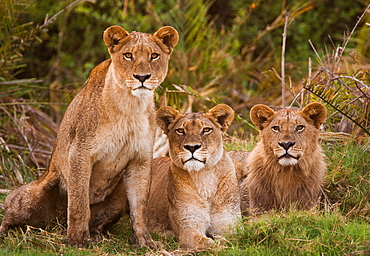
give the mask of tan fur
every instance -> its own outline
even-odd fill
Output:
[[[232,121],[235,113],[228,105],[220,104],[211,109],[208,113],[196,113],[182,114],[170,107],[162,107],[157,112],[157,122],[167,135],[169,140],[169,148],[170,158],[154,159],[152,173],[152,182],[148,206],[148,225],[150,230],[167,234],[172,231],[176,236],[182,248],[191,249],[202,249],[215,245],[211,235],[221,235],[232,231],[240,215],[240,202],[236,171],[232,161],[223,149],[222,135]]]
[[[162,27],[154,35],[137,32],[129,33],[120,26],[112,26],[105,31],[103,38],[112,58],[94,68],[85,86],[70,104],[61,123],[48,170],[40,179],[25,185],[13,191],[5,201],[5,216],[0,229],[0,233],[4,234],[10,227],[23,223],[38,225],[37,217],[45,223],[57,215],[56,207],[63,212],[67,211],[67,239],[71,245],[82,245],[89,241],[91,232],[103,232],[106,228],[119,219],[126,206],[126,200],[128,200],[135,241],[140,245],[151,244],[152,240],[146,227],[144,211],[148,196],[150,181],[150,175],[155,128],[155,108],[153,100],[153,91],[164,79],[167,73],[168,62],[173,49],[178,41],[178,33],[171,27]]]
[[[247,186],[244,184],[246,179],[245,178],[248,174],[248,169],[247,160],[250,153],[251,152],[243,151],[228,151],[227,153],[231,159],[232,159],[237,173],[237,177],[239,185],[240,198],[241,204],[241,211],[243,215],[247,215],[248,213],[249,200]]]
[[[252,108],[250,113],[252,122],[260,129],[260,134],[261,140],[249,155],[247,162],[249,168],[247,177],[242,181],[241,188],[242,191],[248,191],[248,195],[250,204],[249,207],[252,211],[255,210],[259,213],[273,209],[280,210],[288,210],[292,207],[300,210],[312,208],[317,202],[320,191],[320,187],[323,183],[326,172],[326,166],[323,151],[319,142],[319,128],[325,119],[327,111],[325,107],[319,103],[311,103],[302,110],[294,109],[283,109],[276,112],[264,105],[257,105]],[[249,208],[244,205],[243,209]]]

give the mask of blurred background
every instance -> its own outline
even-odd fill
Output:
[[[0,111],[0,141],[2,173],[12,172],[20,183],[33,179],[34,175],[27,176],[29,166],[41,172],[46,168],[56,134],[58,126],[69,103],[81,88],[95,66],[110,57],[102,40],[102,32],[111,25],[119,25],[130,31],[153,33],[162,25],[171,25],[179,31],[180,39],[171,58],[167,77],[155,94],[156,106],[170,105],[182,111],[205,111],[218,103],[226,103],[236,111],[236,119],[228,131],[229,135],[242,139],[258,134],[249,120],[249,109],[256,104],[261,103],[277,107],[301,107],[312,101],[319,101],[327,106],[329,115],[324,128],[335,139],[339,137],[368,138],[370,131],[370,80],[370,13],[367,0],[318,0],[314,1],[294,0],[288,1],[256,0],[100,0],[54,1],[48,0],[0,0]],[[282,52],[283,41],[287,46]]]

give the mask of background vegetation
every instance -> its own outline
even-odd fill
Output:
[[[213,251],[204,253],[209,255],[253,254],[268,255],[272,252],[283,254],[307,254],[352,255],[369,252],[370,176],[369,143],[370,127],[370,70],[370,19],[368,1],[293,0],[289,1],[257,0],[208,1],[190,0],[111,0],[74,0],[63,1],[33,0],[1,0],[0,5],[0,129],[0,189],[4,193],[41,175],[47,166],[59,123],[68,104],[82,87],[93,67],[109,57],[102,40],[102,32],[111,25],[118,24],[126,29],[152,33],[163,25],[171,25],[179,31],[180,41],[171,59],[167,78],[155,95],[157,106],[170,105],[182,111],[202,111],[220,102],[228,104],[237,112],[237,119],[229,130],[232,139],[227,148],[250,150],[254,145],[257,132],[249,122],[249,110],[256,102],[281,107],[283,97],[288,106],[300,107],[311,101],[320,101],[327,106],[329,113],[322,136],[329,168],[319,213],[272,214],[257,220],[250,220],[238,234],[221,244]],[[33,229],[12,231],[1,246],[0,253],[37,254],[41,251],[53,254],[149,254],[158,252],[131,247],[127,218],[112,229],[110,236],[86,249],[72,249],[64,246],[65,228],[61,225],[52,225],[45,230]],[[176,254],[177,245],[173,240],[163,238],[165,249]],[[286,52],[282,52],[283,33],[287,15],[289,24],[286,35]],[[282,96],[282,76],[286,91]]]

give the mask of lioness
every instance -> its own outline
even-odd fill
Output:
[[[167,26],[161,28],[154,34],[135,32],[129,33],[120,26],[111,26],[104,33],[103,38],[111,57],[94,68],[85,86],[70,104],[61,123],[47,172],[39,179],[14,190],[7,198],[4,205],[6,213],[0,229],[0,234],[4,234],[10,227],[25,223],[32,225],[40,225],[56,216],[56,208],[63,210],[67,209],[67,240],[69,244],[81,246],[90,240],[90,231],[100,232],[119,219],[125,207],[126,198],[128,199],[135,243],[142,245],[151,244],[152,241],[146,225],[144,211],[148,197],[155,128],[155,108],[153,98],[154,90],[166,77],[170,56],[178,41],[178,33],[174,28]]]
[[[162,107],[157,112],[157,123],[168,137],[170,157],[153,160],[152,181],[147,211],[149,229],[155,232],[166,233],[170,230],[174,231],[181,248],[192,249],[202,249],[215,245],[211,235],[216,234],[220,235],[231,231],[241,214],[238,184],[236,171],[232,161],[225,152],[223,146],[222,135],[234,118],[234,111],[227,105],[219,104],[206,113],[194,113],[182,114],[170,107]]]
[[[282,210],[287,210],[291,207],[298,209],[309,209],[314,206],[317,202],[320,191],[320,187],[323,182],[326,171],[326,166],[323,151],[319,142],[319,128],[326,118],[327,112],[325,107],[319,103],[311,103],[301,110],[295,109],[282,109],[276,112],[270,108],[264,105],[256,105],[251,109],[250,116],[253,123],[257,126],[260,131],[260,136],[261,140],[248,156],[247,163],[249,167],[248,174],[241,184],[241,190],[249,195],[243,195],[249,199],[249,205],[242,205],[243,210],[249,208],[259,213],[273,209]]]

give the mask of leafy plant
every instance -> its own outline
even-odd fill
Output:
[[[345,40],[342,45],[337,47],[330,55],[328,52],[324,58],[320,57],[314,48],[315,52],[320,64],[317,73],[310,77],[308,81],[304,84],[304,88],[323,101],[336,111],[332,116],[338,113],[345,117],[358,127],[364,133],[370,136],[370,72],[361,63],[354,53],[350,54],[352,59],[351,62],[357,64],[351,64],[347,61],[343,61],[343,54],[352,35],[363,17],[370,8],[370,4],[360,18],[352,31]],[[349,133],[353,130],[349,128]],[[343,71],[344,67],[347,70]],[[357,131],[358,135],[361,132]]]

